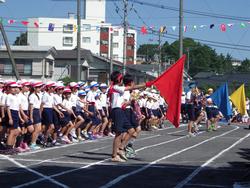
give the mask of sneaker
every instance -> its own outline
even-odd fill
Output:
[[[128,159],[125,154],[125,152],[120,150],[118,153],[118,155],[119,155],[121,159],[125,160],[129,160]]]
[[[195,134],[194,134],[190,132],[188,133],[188,137],[195,137]]]
[[[115,134],[114,134],[110,132],[109,134],[108,132],[108,136],[115,137]]]
[[[22,143],[21,146],[25,151],[30,151],[30,149],[27,143]]]
[[[73,136],[71,140],[73,144],[74,143],[78,143],[79,142],[77,138],[76,140]]]
[[[157,126],[152,126],[153,131],[154,130],[158,130],[160,128],[155,127]]]
[[[82,131],[82,133],[85,139],[89,139],[89,136],[87,132],[86,131]]]
[[[79,138],[77,138],[79,142],[81,142],[85,140],[85,139],[80,136],[77,137]]]
[[[126,160],[121,159],[118,154],[116,157],[112,157],[111,160],[113,162],[126,162]]]
[[[38,146],[34,143],[31,143],[33,144],[29,144],[31,145],[29,146],[31,150],[37,150],[42,148]]]
[[[72,144],[72,143],[68,138],[67,136],[63,136],[61,140],[66,143],[68,144]]]
[[[53,140],[52,143],[53,146],[61,146],[62,144],[57,141],[58,140]]]
[[[19,153],[22,153],[26,151],[25,149],[24,149],[20,146],[16,148]]]
[[[73,138],[77,138],[76,131],[74,127],[70,132],[70,134]]]
[[[88,139],[91,140],[95,140],[96,138],[94,135],[90,134],[88,134]]]

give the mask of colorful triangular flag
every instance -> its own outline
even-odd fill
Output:
[[[240,25],[243,29],[244,28],[246,27],[245,23],[242,22]]]
[[[197,26],[195,24],[193,27],[193,31],[196,31],[197,30]]]
[[[50,23],[49,22],[48,30],[50,31],[54,31],[55,25],[56,24]]]
[[[39,24],[36,20],[34,23],[34,26],[37,28],[39,28]]]
[[[8,24],[14,24],[16,21],[12,19],[10,19],[9,21],[8,19]]]
[[[187,26],[184,26],[183,31],[186,32],[187,30]]]
[[[211,24],[210,27],[210,29],[213,29],[215,25],[213,24]]]
[[[220,27],[221,31],[224,32],[226,31],[226,25],[225,24],[221,24]]]
[[[141,33],[144,35],[148,33],[147,29],[144,25],[142,28],[141,26]]]
[[[172,30],[175,31],[176,30],[176,26],[172,26]]]
[[[21,21],[22,24],[26,26],[30,23],[27,21]]]

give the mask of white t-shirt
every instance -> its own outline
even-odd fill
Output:
[[[159,105],[163,105],[162,106],[166,103],[165,102],[164,98],[160,96],[159,99]]]
[[[76,92],[77,93],[72,93],[70,99],[71,102],[73,107],[76,107],[76,103],[78,98],[78,93]]]
[[[116,91],[114,92],[113,93],[111,97],[112,98],[111,101],[111,108],[121,108],[124,100],[123,95],[125,90],[125,86],[120,86],[116,85],[112,88]]]
[[[1,97],[1,105],[6,106],[6,103],[7,95],[8,94],[4,93],[3,94]]]
[[[86,98],[87,102],[91,103],[95,103],[96,102],[95,98],[96,94],[97,93],[91,90],[87,93]]]
[[[102,110],[102,106],[103,108],[102,103],[100,99],[97,99],[95,104],[96,104],[97,111],[98,110]]]
[[[250,101],[248,99],[246,102],[246,110],[249,110],[250,108]]]
[[[184,95],[185,96],[181,96],[181,104],[185,104],[186,102],[186,96]]]
[[[77,102],[76,103],[76,110],[77,112],[81,112],[82,110],[85,106],[85,105],[84,101],[83,101],[78,98]]]
[[[157,110],[159,107],[159,102],[155,101],[157,102],[152,102],[152,108],[151,106],[152,110]]]
[[[50,93],[45,92],[42,97],[42,103],[44,104],[43,107],[46,108],[52,108],[54,103],[54,94],[52,93],[48,94]]]
[[[60,111],[62,109],[60,105],[59,107],[59,104],[62,104],[62,96],[58,95],[59,94],[54,94],[54,105],[57,106],[57,107]]]
[[[138,100],[138,103],[141,109],[142,108],[146,106],[146,104],[147,100],[143,98],[142,98]]]
[[[106,93],[102,93],[100,96],[100,100],[103,108],[104,106],[105,108],[108,106],[107,99],[107,94]]]
[[[149,109],[152,109],[153,102],[149,101],[147,101],[145,107]]]
[[[20,97],[19,99],[18,95],[8,94],[7,96],[6,103],[6,107],[8,107],[12,110],[19,111],[20,106],[21,102],[20,104]]]
[[[28,98],[26,95],[21,92],[19,93],[19,97],[21,105],[22,110],[27,111],[28,111],[29,107],[29,103]]]
[[[68,109],[72,109],[72,103],[70,99],[69,100],[65,99],[64,99],[62,103],[62,105]],[[62,111],[67,111],[64,109],[62,109]]]
[[[41,94],[39,95],[38,93],[37,95],[34,93],[32,93],[29,97],[29,103],[33,105],[33,108],[38,109],[40,109],[41,103]]]
[[[129,102],[130,100],[131,95],[130,91],[125,91],[123,95],[124,101],[125,102]],[[127,108],[131,108],[131,106],[129,105],[127,106],[125,107]]]

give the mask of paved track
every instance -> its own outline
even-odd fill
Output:
[[[141,137],[134,143],[138,154],[135,159],[131,159],[125,163],[114,163],[110,162],[110,158],[112,139],[108,137],[100,140],[92,141],[86,141],[82,143],[54,148],[49,148],[33,152],[26,153],[15,156],[4,156],[0,155],[0,187],[36,187],[40,188],[59,187],[89,187],[93,188],[98,187],[106,188],[111,187],[144,187],[142,188],[151,187],[175,187],[179,188],[184,187],[232,187],[235,182],[239,182],[250,181],[250,131],[241,126],[222,126],[218,131],[209,133],[201,129],[199,135],[193,138],[186,137],[186,127],[183,126],[178,129],[170,127],[163,130],[148,132],[142,132]]]

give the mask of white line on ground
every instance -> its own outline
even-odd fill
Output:
[[[168,133],[170,135],[176,133],[187,131],[188,130],[179,130],[181,131],[177,131]]]
[[[37,162],[35,163],[33,163],[29,165],[27,165],[28,167],[41,164],[44,163],[51,162],[55,160],[59,160],[60,159],[65,158],[65,156],[61,156],[61,157],[46,159],[47,160],[36,160],[38,159],[32,160]],[[107,146],[101,147],[85,151],[88,152],[92,152],[97,151],[103,149],[110,148],[111,146],[109,145]],[[141,141],[145,140],[150,139],[161,136],[162,135],[157,134],[159,135],[155,135],[147,137],[137,139],[136,141]],[[79,154],[83,154],[81,152],[77,152],[77,153],[70,154],[71,156]],[[30,161],[32,161],[31,159]]]
[[[238,127],[237,127],[233,129],[224,133],[210,138],[203,141],[199,143],[186,148],[168,155],[154,161],[138,169],[125,174],[121,175],[102,186],[99,188],[108,188],[115,185],[116,184],[126,178],[133,175],[143,171],[149,168],[153,165],[161,161],[179,154],[194,148],[199,146],[205,143],[210,141],[228,134],[240,128]]]
[[[90,165],[80,167],[78,168],[65,171],[50,176],[48,176],[52,178],[56,177],[70,173],[84,169],[88,168],[92,166],[98,165],[110,160],[110,158],[108,158],[106,159],[92,163],[88,164]],[[16,186],[16,188],[19,188],[35,184],[36,183],[38,183],[45,180],[44,178],[42,178],[32,181]],[[159,145],[162,145],[162,143],[160,144],[156,144],[144,147],[137,150],[136,149],[137,153],[139,151],[153,147],[155,147]],[[163,143],[166,143],[164,144],[172,142],[177,140],[186,138],[186,136],[183,136],[183,137],[176,139],[169,140]],[[201,135],[204,132],[200,132]]]
[[[250,133],[248,134],[239,140],[237,141],[229,147],[223,150],[216,155],[211,158],[204,163],[198,168],[191,173],[188,177],[176,185],[175,188],[181,188],[187,184],[189,182],[201,171],[207,166],[226,152],[228,151],[234,147],[239,144],[244,140],[250,136]]]
[[[48,176],[46,176],[32,169],[31,169],[20,163],[11,158],[10,158],[7,156],[0,155],[2,156],[0,157],[2,157],[13,163],[19,167],[24,169],[32,173],[45,179],[51,182],[52,183],[56,184],[56,185],[64,188],[68,188],[68,186],[57,181]]]

